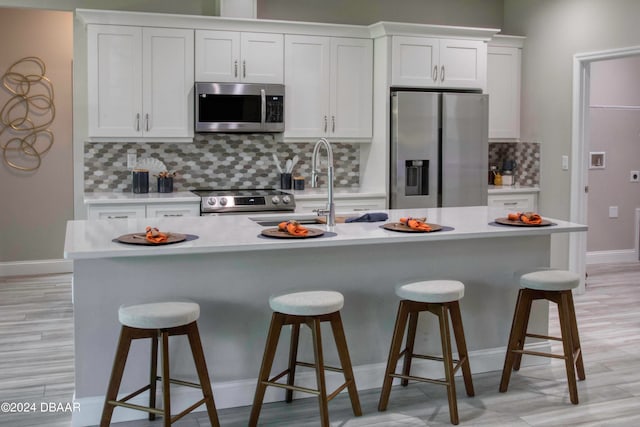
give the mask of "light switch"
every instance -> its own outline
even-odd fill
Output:
[[[609,218],[618,218],[618,206],[610,206],[609,209]]]
[[[563,155],[561,159],[562,166],[562,170],[569,170],[569,158],[567,155]]]

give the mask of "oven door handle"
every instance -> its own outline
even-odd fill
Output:
[[[260,88],[261,100],[261,125],[262,129],[266,129],[266,92],[264,88],[262,88],[261,90]]]

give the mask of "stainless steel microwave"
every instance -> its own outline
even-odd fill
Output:
[[[285,89],[283,84],[221,83],[195,82],[195,132],[284,132],[284,101]]]

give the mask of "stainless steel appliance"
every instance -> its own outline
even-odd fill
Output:
[[[284,132],[284,104],[285,86],[280,84],[223,83],[196,82],[195,87],[195,132]]]
[[[201,197],[200,212],[200,216],[227,214],[242,214],[259,212],[263,213],[274,212],[293,212],[295,209],[295,201],[293,195],[279,190],[271,189],[215,189],[207,188],[191,190],[193,193]]]
[[[415,90],[393,90],[391,97],[390,208],[416,208],[487,205],[488,143],[488,96],[478,93],[430,92]]]

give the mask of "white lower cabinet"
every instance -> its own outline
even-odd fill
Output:
[[[129,219],[146,218],[146,206],[143,204],[115,204],[113,205],[89,205],[87,208],[87,216],[89,220],[98,219]]]
[[[538,208],[538,198],[537,193],[521,193],[517,194],[489,194],[488,199],[488,206],[491,207],[502,208],[507,211],[520,212],[536,212]]]
[[[200,208],[198,203],[190,203],[168,203],[130,204],[100,204],[88,205],[87,210],[87,216],[89,220],[98,219],[131,219],[146,218],[169,217],[196,216],[200,216]]]
[[[376,210],[386,210],[386,202],[385,198],[353,198],[351,199],[334,199],[336,213],[345,212],[352,212]],[[305,213],[312,212],[318,209],[325,209],[327,203],[326,198],[322,199],[310,199],[304,200],[296,199],[296,212],[301,213]]]

